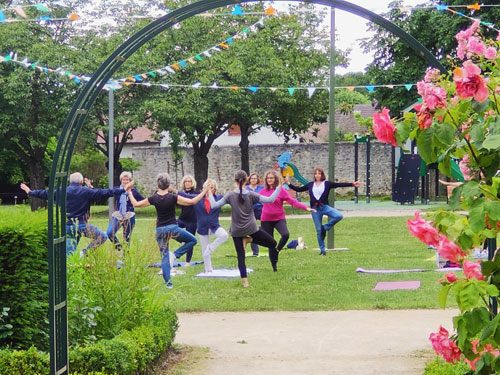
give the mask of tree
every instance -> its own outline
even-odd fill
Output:
[[[418,40],[446,66],[450,67],[445,56],[452,54],[457,44],[455,34],[461,29],[465,28],[471,22],[467,18],[454,15],[447,11],[438,11],[434,6],[442,2],[436,1],[430,1],[426,3],[429,7],[422,9],[414,9],[410,12],[404,11],[400,7],[403,2],[398,0],[391,3],[392,9],[384,16]],[[427,68],[427,62],[405,43],[388,31],[372,23],[368,30],[374,31],[374,36],[362,44],[367,52],[374,52],[374,62],[368,67],[367,74],[372,84],[415,83],[422,78]],[[377,88],[373,95],[383,105],[389,108],[392,113],[397,113],[416,100],[418,96],[415,89],[409,92],[403,87],[390,88]],[[480,13],[481,20],[497,23],[500,19],[500,10],[495,7],[482,7]],[[455,9],[471,17],[476,17],[477,13],[464,7]],[[455,4],[464,4],[459,0],[450,0],[445,3],[451,7]],[[498,3],[492,0],[481,2],[485,5]],[[490,32],[485,29],[486,34]]]
[[[14,63],[2,63],[0,67],[0,140],[2,148],[9,150],[12,156],[22,161],[29,169],[30,186],[34,189],[45,188],[46,169],[44,163],[47,145],[50,139],[58,135],[68,111],[70,103],[77,90],[76,84],[61,84],[59,77],[53,74],[46,74],[35,68],[35,62],[29,70]],[[18,58],[25,57],[35,58],[49,66],[63,66],[73,52],[68,43],[68,37],[71,31],[71,26],[65,23],[50,23],[46,26],[38,24],[18,22],[0,27],[0,50],[4,57],[11,51],[16,51]],[[53,17],[69,15],[68,9],[58,7]],[[33,200],[32,209],[45,205],[43,201]],[[38,16],[35,9],[28,8],[31,17]]]
[[[172,141],[193,145],[195,177],[199,184],[205,180],[208,167],[208,152],[215,139],[221,135],[234,123],[241,128],[242,168],[248,170],[248,135],[261,126],[271,126],[275,131],[288,137],[292,136],[308,128],[312,122],[327,115],[327,101],[324,93],[319,92],[311,98],[307,98],[307,91],[297,91],[292,95],[286,90],[264,90],[257,87],[293,87],[306,85],[317,86],[324,84],[328,64],[325,40],[314,36],[320,34],[321,15],[305,12],[293,12],[268,19],[258,33],[247,33],[243,39],[234,40],[229,49],[181,70],[168,77],[172,86],[168,92],[156,88],[154,96],[147,105],[159,130],[167,130]],[[256,20],[251,18],[238,19],[221,17],[205,18],[198,17],[183,21],[179,29],[165,34],[161,39],[157,48],[175,53],[170,61],[174,62],[210,47],[227,38]],[[209,89],[175,88],[173,84],[190,85],[196,82],[208,87],[215,82],[220,86],[233,87],[234,90],[223,89],[217,90]],[[254,92],[247,89],[255,84]],[[224,34],[220,34],[219,30],[225,30]],[[338,61],[345,61],[340,56]]]

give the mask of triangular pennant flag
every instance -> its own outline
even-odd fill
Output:
[[[20,63],[26,67],[30,65],[28,62],[28,59],[27,58],[23,58],[25,59]]]
[[[240,88],[239,87],[235,86],[230,86],[230,90],[231,89],[235,91],[236,91]]]
[[[386,85],[387,88],[393,89],[394,87],[394,85]]]
[[[405,86],[408,92],[409,91],[410,91],[413,85],[411,84],[405,84]]]
[[[278,89],[275,87],[270,87],[270,89],[273,93],[274,92]]]
[[[446,5],[437,5],[435,6],[438,11],[446,11],[448,8],[448,6]]]
[[[0,55],[0,62],[3,62],[4,61],[4,57]]]
[[[173,73],[176,71],[169,66],[168,66],[164,68],[168,71],[168,72]]]
[[[172,64],[172,66],[175,70],[179,70],[180,68],[178,64],[176,63],[177,64]]]
[[[244,33],[248,33],[249,32],[248,28],[245,28],[245,30],[244,28],[242,32]]]
[[[69,17],[69,20],[74,21],[78,20],[80,19],[80,15],[79,17],[76,13],[72,13]]]
[[[191,85],[193,88],[199,88],[202,84],[201,82],[197,82]]]
[[[221,50],[219,47],[215,46],[214,46],[210,48],[210,50],[214,50],[218,52],[222,51]]]
[[[184,60],[182,60],[178,63],[183,67],[186,67],[187,64],[186,63]]]
[[[171,87],[167,84],[160,84],[159,86],[166,89],[169,89]]]
[[[242,10],[241,6],[240,5],[236,5],[232,13],[234,15],[242,15],[245,13]]]
[[[39,62],[34,62],[32,63],[31,64],[31,68],[34,69],[35,69],[38,63]]]
[[[249,87],[248,89],[253,92],[254,92],[254,93],[258,91],[258,87],[252,86],[253,87]]]
[[[375,88],[373,85],[368,85],[370,86],[365,86],[365,87],[369,92],[373,92]]]
[[[276,10],[271,6],[270,6],[265,10],[264,14],[267,15],[274,15],[276,14]]]
[[[209,87],[214,88],[218,88],[218,86],[216,82],[215,82]]]
[[[126,80],[127,81],[135,82],[136,81],[134,77],[127,77]]]
[[[39,21],[49,21],[51,19],[50,16],[42,16],[36,19]]]
[[[41,4],[35,4],[35,8],[40,11],[43,12],[48,12],[49,10],[45,5]]]
[[[196,63],[194,59],[193,58],[189,58],[186,60],[192,64],[195,64]]]
[[[73,78],[74,82],[79,83],[81,83],[81,81],[79,77],[76,76]]]
[[[136,76],[133,76],[135,80],[135,81],[140,82],[142,82],[142,78],[138,75],[134,75]]]
[[[143,73],[143,74],[140,75],[141,78],[146,79],[147,79],[147,75]]]
[[[424,100],[420,97],[416,100],[420,103],[424,102],[422,101]]]
[[[21,17],[23,18],[27,18],[27,16],[25,12],[24,11],[21,6],[18,6],[14,8],[15,12]]]
[[[197,54],[196,56],[195,54],[195,57],[197,60],[202,61],[202,57],[201,56]]]
[[[208,57],[211,57],[211,55],[209,51],[207,50],[203,52],[204,55]]]
[[[10,54],[6,56],[4,56],[4,61],[11,61],[12,59],[11,55]]]
[[[353,92],[355,88],[354,86],[348,86],[350,87],[346,87],[348,91]]]
[[[218,44],[220,45],[219,46],[223,47],[221,48],[229,49],[229,45],[226,44],[222,42]]]
[[[289,86],[288,91],[290,95],[291,96],[292,96],[295,90],[295,88],[291,87],[290,88]]]
[[[5,17],[4,13],[0,10],[0,22],[3,22],[1,23],[5,22]]]
[[[314,94],[316,90],[316,88],[315,87],[311,87],[309,88],[308,89],[308,95],[310,99]]]
[[[232,44],[233,42],[233,38],[231,37],[229,38],[227,38],[226,41],[228,44]]]
[[[155,72],[151,71],[147,73],[152,77],[155,78],[156,76]]]
[[[481,7],[480,6],[477,2],[471,5],[467,5],[467,8],[473,10],[480,10]]]
[[[129,86],[133,83],[129,82],[126,82],[126,80],[123,84],[128,87]]]
[[[461,16],[465,16],[465,14],[461,12],[457,12],[457,14]]]

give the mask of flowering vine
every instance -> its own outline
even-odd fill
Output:
[[[463,278],[450,272],[441,280],[442,288],[439,294],[440,305],[444,307],[450,294],[454,295],[461,313],[452,320],[456,334],[450,335],[443,327],[429,336],[434,350],[450,363],[462,359],[468,363],[476,374],[488,374],[500,372],[500,315],[496,314],[495,302],[498,302],[500,283],[500,256],[495,253],[489,259],[482,262],[472,259],[472,249],[482,246],[490,238],[489,244],[495,243],[500,231],[500,178],[496,176],[500,166],[500,36],[495,40],[484,39],[479,27],[480,22],[476,21],[468,29],[460,31],[456,36],[458,44],[455,59],[449,58],[453,70],[446,76],[442,75],[435,69],[428,69],[424,78],[417,86],[418,92],[422,99],[420,104],[414,106],[416,113],[406,113],[403,118],[395,120],[390,118],[389,110],[385,108],[373,117],[373,128],[375,136],[382,142],[403,146],[408,138],[416,141],[420,155],[427,164],[438,162],[440,172],[451,177],[451,159],[460,160],[459,165],[466,182],[454,189],[450,202],[451,208],[465,210],[467,214],[442,210],[428,215],[423,219],[417,211],[414,219],[408,220],[410,233],[426,244],[434,246],[442,257],[459,264],[463,270]]]

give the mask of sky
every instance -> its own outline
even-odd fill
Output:
[[[359,39],[369,37],[373,35],[367,31],[366,22],[364,18],[355,15],[348,12],[342,11],[337,9],[335,13],[336,33],[337,35],[336,48],[343,50],[350,48],[351,52],[349,56],[350,63],[348,68],[336,68],[336,74],[344,74],[348,72],[363,72],[367,65],[373,60],[373,56],[364,52],[359,46]],[[348,2],[365,8],[375,13],[380,14],[385,12],[389,9],[387,7],[391,0],[348,0]],[[425,3],[425,0],[405,0],[402,5],[409,7]]]

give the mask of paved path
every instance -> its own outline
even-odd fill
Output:
[[[441,310],[385,310],[363,311],[298,312],[179,313],[180,327],[175,341],[180,344],[210,348],[210,353],[196,374],[211,375],[239,374],[244,375],[302,375],[307,374],[372,375],[389,374],[422,375],[431,347],[428,337],[431,332],[436,332],[441,324],[451,331],[451,317],[458,314],[454,309]]]

